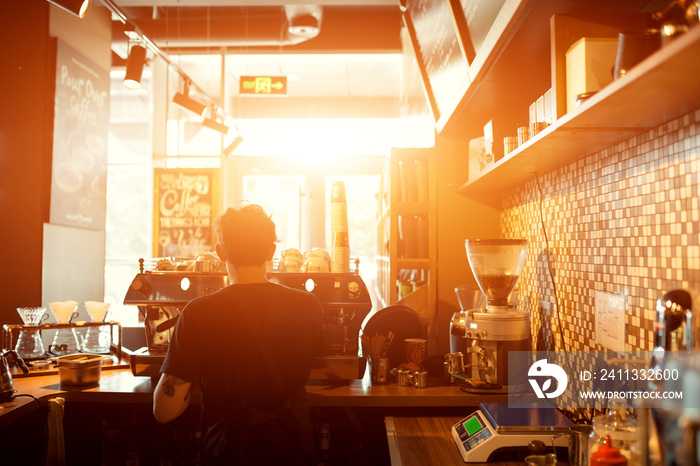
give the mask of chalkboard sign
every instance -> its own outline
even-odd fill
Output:
[[[57,41],[51,188],[50,223],[103,231],[105,224],[107,161],[107,145],[109,125],[109,102],[110,80],[109,70],[100,67],[61,40]]]
[[[458,28],[450,0],[406,0],[404,22],[413,40],[414,47],[419,64],[424,69],[424,78],[429,100],[434,99],[431,103],[434,116],[437,121],[444,114],[451,112],[461,98],[469,83],[468,73],[468,63],[463,42],[464,33]]]
[[[218,173],[217,169],[154,169],[154,257],[194,257],[197,252],[213,251],[215,242],[212,224],[216,212]]]
[[[507,0],[460,0],[461,7],[465,17],[471,42],[474,48],[476,53],[480,50],[489,31],[506,1]]]

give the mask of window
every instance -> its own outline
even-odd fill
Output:
[[[129,90],[123,86],[123,71],[113,71],[111,79],[110,126],[109,134],[105,242],[105,302],[109,302],[112,318],[126,324],[138,322],[137,309],[133,306],[123,306],[124,294],[138,271],[138,258],[150,258],[152,249],[152,228],[153,168],[151,134],[152,130],[152,76],[148,67],[143,73],[140,90]]]

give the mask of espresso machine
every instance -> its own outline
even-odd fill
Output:
[[[364,367],[358,354],[358,336],[362,322],[373,306],[368,290],[358,271],[359,261],[355,260],[355,270],[347,273],[293,272],[267,272],[268,280],[290,287],[309,291],[318,298],[322,306],[323,322],[324,356],[314,359],[310,379],[355,379],[361,377]],[[169,345],[171,333],[181,311],[190,300],[217,291],[229,284],[227,274],[211,267],[175,267],[171,270],[158,270],[156,260],[146,262],[141,258],[139,272],[132,281],[124,299],[124,304],[138,306],[144,325],[147,346],[129,353],[130,363],[133,375],[157,377]]]
[[[661,374],[674,372],[681,375],[678,379],[671,378],[650,382],[650,389],[661,391],[679,391],[683,393],[683,399],[663,400],[660,405],[651,408],[654,429],[656,433],[662,464],[666,466],[694,466],[700,464],[700,454],[698,447],[700,440],[700,364],[700,293],[696,290],[675,289],[668,292],[658,299],[656,305],[656,319],[654,327],[654,344],[650,369]]]
[[[515,286],[525,264],[527,252],[527,241],[523,239],[467,239],[465,243],[468,260],[477,283],[486,298],[486,307],[467,310],[465,316],[466,353],[464,353],[464,372],[467,379],[482,381],[488,384],[484,390],[496,390],[507,391],[508,369],[508,351],[531,351],[531,342],[529,324],[529,313],[520,309],[516,306],[509,306],[508,297]]]

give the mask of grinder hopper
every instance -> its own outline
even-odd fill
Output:
[[[526,260],[527,248],[527,241],[523,239],[466,239],[465,244],[468,260],[478,285],[486,297],[488,312],[499,313],[508,311],[508,297],[515,285],[521,273]]]

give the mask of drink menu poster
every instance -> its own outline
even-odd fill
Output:
[[[154,257],[173,257],[190,258],[199,252],[212,251],[216,242],[212,224],[217,211],[217,201],[218,169],[155,169],[154,174]]]

